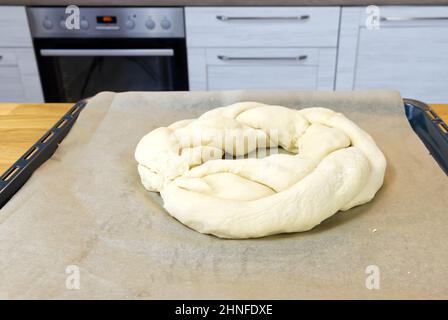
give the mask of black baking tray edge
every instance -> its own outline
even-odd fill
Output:
[[[427,105],[423,102],[411,99],[404,99],[404,103],[406,116],[411,126],[416,133],[425,145],[429,152],[437,162],[444,172],[448,175],[448,125]]]
[[[2,208],[7,202],[25,183],[36,169],[52,156],[58,147],[58,146],[68,133],[74,124],[80,113],[87,103],[87,100],[82,100],[74,105],[53,127],[49,130],[4,173],[0,177],[0,208]]]
[[[80,113],[87,103],[85,99],[74,105],[71,109],[24,154],[0,177],[0,208],[2,208],[6,203],[25,183],[36,169],[53,155],[61,141],[64,139],[74,124]],[[448,127],[438,115],[424,103],[416,100],[408,99],[404,99],[405,112],[411,126],[443,170],[448,176]]]

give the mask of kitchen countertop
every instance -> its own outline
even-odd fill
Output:
[[[0,175],[5,171],[57,122],[69,109],[73,104],[69,103],[57,104],[31,104],[9,103],[0,103]]]
[[[0,103],[0,174],[4,172],[40,138],[48,130],[66,113],[73,104],[69,103],[53,103],[31,104],[9,103]],[[448,124],[448,104],[431,104],[431,108]]]
[[[374,4],[377,5],[439,5],[448,4],[448,0],[377,0],[373,2],[370,0],[189,0],[135,0],[124,2],[121,0],[34,0],[0,0],[0,5],[18,5],[41,6],[65,6],[73,4],[80,6],[121,6],[125,4],[127,6],[240,6],[250,5],[253,6],[284,6],[288,5],[293,6],[299,5],[308,6],[332,6],[352,5],[361,6]]]

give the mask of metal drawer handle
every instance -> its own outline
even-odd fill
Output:
[[[425,21],[444,20],[448,20],[448,16],[430,17],[400,17],[396,16],[394,17],[380,17],[380,21],[398,22],[401,21]]]
[[[217,58],[223,61],[261,61],[265,60],[274,61],[302,61],[307,59],[308,57],[307,55],[303,55],[288,57],[233,57],[222,55],[218,55]]]
[[[309,15],[293,16],[229,16],[219,15],[215,18],[221,21],[240,20],[291,20],[300,21],[307,20],[311,17]]]

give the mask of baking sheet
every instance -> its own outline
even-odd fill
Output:
[[[0,211],[0,298],[139,298],[143,299],[286,298],[448,298],[448,179],[413,132],[405,117],[402,100],[398,92],[380,91],[350,92],[251,92],[234,91],[201,93],[101,93],[91,100],[53,157],[37,170],[27,183]],[[135,147],[140,138],[152,129],[186,118],[196,117],[208,109],[244,100],[250,100],[301,108],[315,106],[328,107],[342,112],[371,134],[386,156],[388,163],[384,185],[372,202],[333,216],[309,232],[274,236],[250,240],[225,240],[198,233],[180,224],[163,210],[160,196],[146,192],[141,185],[133,156]],[[66,287],[68,265],[76,265],[80,271],[80,288],[72,290]],[[368,289],[366,267],[376,265],[379,271],[379,289]]]

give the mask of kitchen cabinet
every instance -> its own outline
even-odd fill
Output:
[[[340,7],[235,7],[191,8],[187,7],[185,11],[186,21],[187,43],[190,90],[274,89],[334,90]]]
[[[26,15],[24,7],[10,6],[0,6],[0,101],[5,102],[43,102],[43,98],[39,76]]]
[[[336,81],[336,89],[341,90],[386,88],[400,90],[403,96],[433,103],[448,101],[448,7],[430,6],[426,7],[379,7],[381,19],[379,29],[368,29],[365,24],[367,16],[364,7],[342,8],[338,65]]]
[[[216,90],[261,89],[295,89],[312,90],[316,89],[333,90],[336,50],[332,48],[265,48],[261,49],[255,48],[192,48],[190,63],[190,89],[195,90]]]
[[[32,47],[32,43],[31,36],[29,30],[25,8],[20,6],[0,6],[0,47]]]
[[[43,100],[36,62],[35,63],[34,50],[31,48],[4,48],[0,47],[0,101],[5,102],[43,102]]]
[[[213,7],[187,7],[185,10],[188,47],[333,47],[337,46],[337,41],[340,7],[334,7]]]

